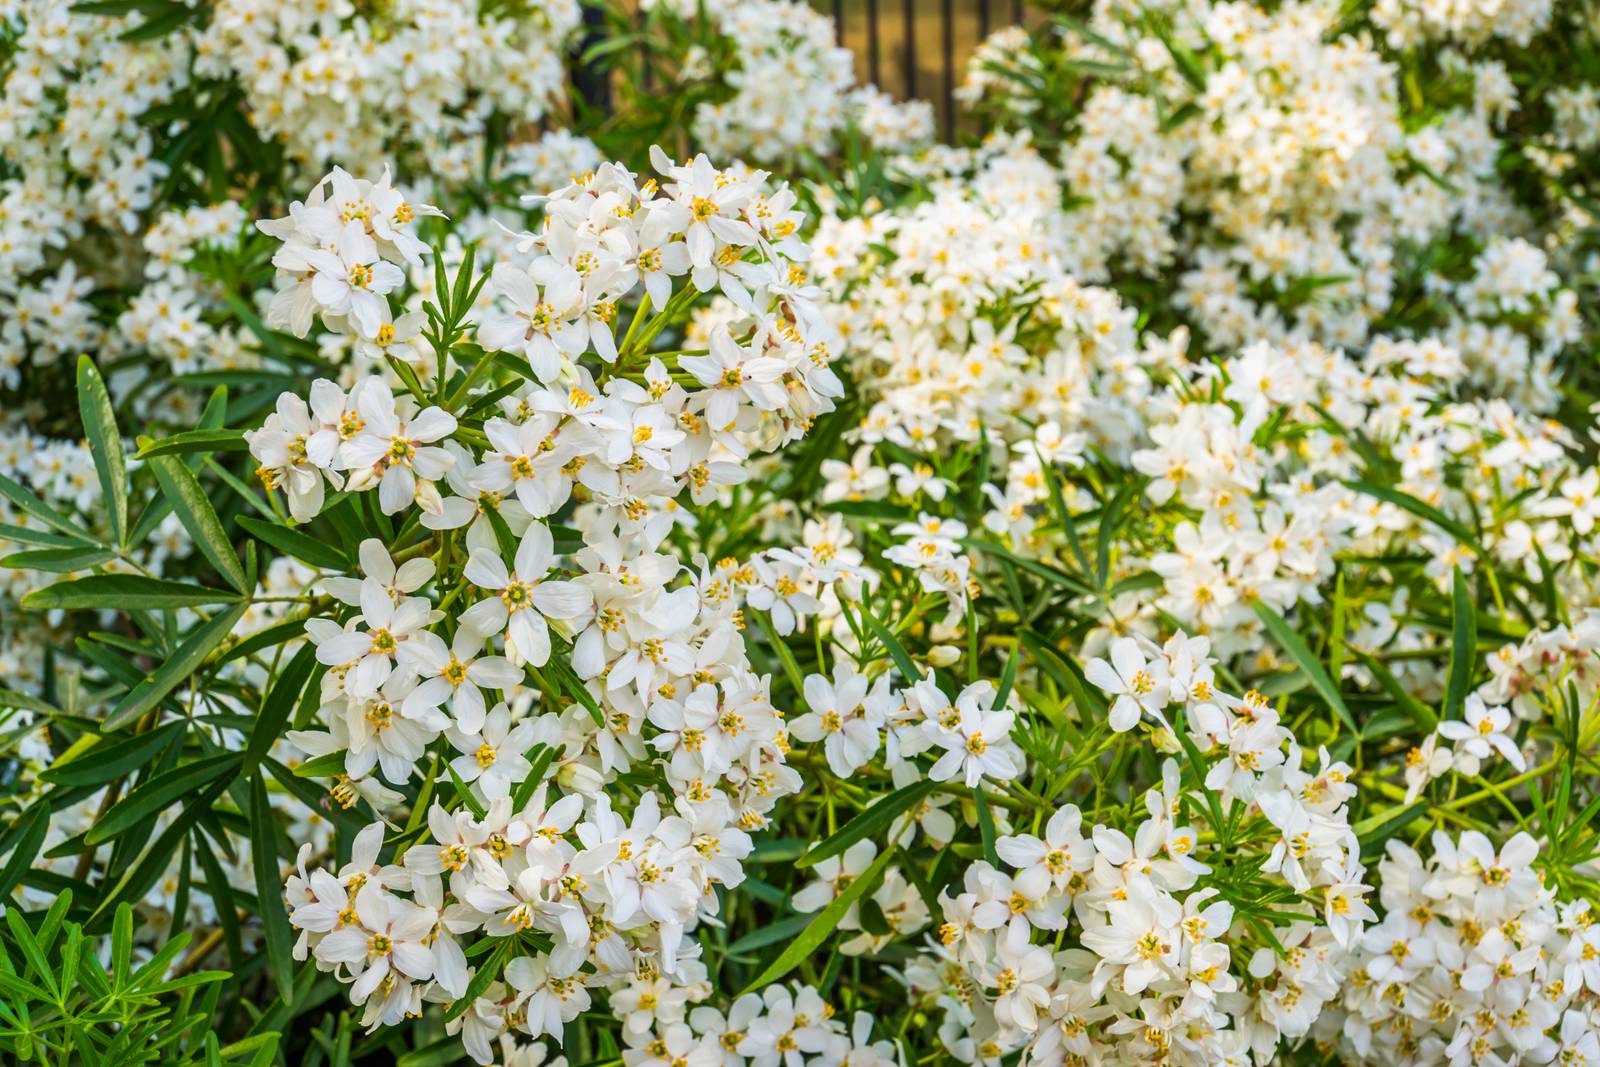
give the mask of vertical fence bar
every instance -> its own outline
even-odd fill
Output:
[[[952,136],[955,120],[954,93],[955,66],[954,55],[954,11],[953,0],[942,0],[941,7],[942,24],[941,63],[943,70],[943,93],[944,131],[947,141]]]
[[[916,95],[916,46],[915,23],[915,0],[903,0],[903,16],[905,71],[904,77],[905,85],[904,99],[914,99]]]
[[[870,80],[873,85],[881,86],[880,54],[879,0],[867,0],[866,8],[867,30],[868,67]]]
[[[640,48],[641,76],[642,87],[646,90],[650,90],[653,85],[653,67],[650,60],[650,53],[648,44],[645,39],[645,32],[649,19],[648,13],[641,7],[635,12],[636,24],[641,35]]]
[[[590,48],[606,39],[606,32],[604,12],[600,7],[584,3],[582,10],[582,33],[577,47],[571,79],[576,94],[587,106],[609,110],[611,102],[611,91],[610,80],[597,62],[585,61],[585,54]]]
[[[990,30],[990,0],[978,0],[978,33],[980,42],[987,37]]]

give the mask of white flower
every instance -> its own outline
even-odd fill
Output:
[[[533,745],[533,726],[526,721],[511,727],[509,710],[503,702],[489,712],[481,731],[452,728],[445,734],[462,755],[452,760],[450,766],[463,782],[476,782],[485,797],[492,800],[508,796],[512,786],[525,779],[532,768],[524,753]]]
[[[362,336],[372,338],[390,317],[389,305],[384,295],[398,288],[406,279],[398,266],[381,260],[376,244],[357,220],[340,227],[333,236],[331,246],[306,252],[305,259],[316,272],[311,281],[313,294],[324,315],[349,315],[355,320]]]
[[[867,702],[868,678],[847,668],[840,671],[833,683],[821,675],[808,675],[804,681],[804,693],[809,712],[794,719],[789,726],[790,734],[807,743],[823,742],[825,755],[831,771],[844,779],[871,760],[879,745],[882,722],[881,713],[876,714],[878,702]]]
[[[1091,659],[1084,667],[1085,678],[1104,692],[1116,695],[1108,714],[1113,731],[1125,732],[1134,728],[1146,712],[1161,721],[1161,711],[1170,700],[1164,659],[1159,656],[1148,659],[1134,638],[1118,638],[1112,642],[1110,649],[1111,662],[1098,658]]]
[[[589,589],[572,582],[546,579],[554,562],[553,539],[547,526],[536,522],[529,526],[522,539],[513,562],[514,570],[509,571],[497,553],[483,549],[472,549],[464,574],[473,585],[496,594],[475,604],[460,616],[462,622],[487,635],[507,631],[506,652],[512,666],[529,663],[538,668],[550,659],[549,619],[568,623],[581,617],[593,605]]]
[[[935,745],[946,750],[929,771],[929,777],[936,781],[945,781],[961,773],[968,787],[976,787],[984,777],[1003,782],[1014,777],[1021,771],[1010,750],[1009,735],[1015,716],[1009,711],[992,709],[991,703],[996,695],[992,683],[981,681],[964,688],[957,697],[953,709],[953,720],[928,722],[923,729]]]
[[[1506,707],[1487,705],[1479,694],[1468,694],[1463,707],[1464,721],[1449,720],[1439,724],[1438,731],[1441,736],[1456,743],[1456,748],[1480,760],[1489,756],[1492,750],[1498,752],[1520,772],[1526,769],[1526,764],[1522,753],[1507,733],[1513,721]]]
[[[385,514],[395,514],[417,501],[428,511],[437,513],[443,509],[432,483],[443,477],[456,461],[449,451],[433,444],[457,430],[455,418],[439,407],[429,407],[410,419],[399,416],[391,390],[381,379],[368,379],[359,397],[358,410],[366,425],[340,449],[340,464],[351,473],[347,487],[356,492],[378,482],[380,504]]]

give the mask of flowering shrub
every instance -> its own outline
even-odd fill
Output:
[[[1086,1064],[1600,1064],[1600,633],[1589,325],[1590,23],[1564,6],[1108,4],[1003,30],[978,50],[960,96],[983,140],[933,145],[931,108],[856,86],[828,18],[780,0],[582,11],[575,5],[203,5],[161,1],[5,11],[0,326],[11,406],[0,418],[0,988],[0,1044],[10,1061],[685,1067],[1062,1067]],[[566,95],[564,61],[577,56],[587,94]]]

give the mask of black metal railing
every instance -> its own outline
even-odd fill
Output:
[[[947,139],[954,133],[958,118],[955,97],[972,50],[996,28],[1024,23],[1026,11],[1022,0],[809,0],[815,6],[833,16],[838,42],[855,53],[857,77],[902,100],[924,98],[934,106],[939,128]],[[595,65],[572,64],[572,87],[581,98],[604,109],[610,105],[611,89],[606,74]],[[605,22],[599,7],[584,5],[585,34],[578,55],[604,39]]]

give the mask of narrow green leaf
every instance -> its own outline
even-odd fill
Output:
[[[31,570],[52,573],[69,573],[91,569],[116,558],[116,553],[108,549],[84,547],[52,548],[12,553],[0,559],[0,565],[10,569]]]
[[[105,721],[105,729],[114,730],[136,719],[155,706],[194,673],[211,653],[225,640],[248,608],[248,604],[239,603],[190,632],[184,641],[153,673],[149,674],[121,700]]]
[[[802,961],[811,957],[834,931],[852,904],[876,885],[896,850],[884,849],[863,873],[849,882],[840,894],[816,915],[804,929],[766,969],[746,986],[745,993],[765,987],[786,975]]]
[[[1406,826],[1427,811],[1429,805],[1426,799],[1419,799],[1392,811],[1387,811],[1358,822],[1351,828],[1361,844],[1363,853],[1370,855],[1377,852],[1382,843],[1402,830]]]
[[[146,438],[139,439],[140,448],[134,458],[142,460],[156,456],[193,453],[210,453],[220,451],[247,451],[249,446],[241,429],[198,429],[186,431],[157,440]]]
[[[93,575],[70,581],[58,582],[26,594],[21,601],[23,607],[33,610],[67,609],[72,610],[112,608],[119,610],[161,610],[236,602],[240,597],[235,593],[179,582],[132,575]]]
[[[9,899],[12,890],[31,867],[40,850],[49,827],[50,805],[42,799],[33,804],[33,813],[23,833],[0,872],[0,899]]]
[[[259,910],[266,936],[268,965],[284,1003],[292,1004],[294,997],[293,935],[285,908],[282,877],[277,856],[275,827],[263,777],[256,775],[251,782],[251,848]]]
[[[491,956],[474,973],[463,996],[449,1005],[444,1014],[444,1020],[448,1023],[463,1014],[501,974],[511,947],[510,941],[504,941],[495,947]]]
[[[162,773],[142,783],[119,801],[85,833],[85,842],[92,845],[109,840],[153,816],[179,799],[194,792],[224,775],[236,772],[242,757],[240,753],[223,753],[197,760]]]
[[[1259,599],[1252,602],[1252,606],[1268,632],[1282,649],[1305,675],[1312,686],[1356,738],[1360,740],[1361,732],[1335,684],[1300,636],[1274,608]]]
[[[42,548],[77,549],[92,547],[82,536],[73,537],[34,527],[0,523],[0,542],[10,542]]]
[[[1358,481],[1346,481],[1345,485],[1350,489],[1395,505],[1432,523],[1451,535],[1457,542],[1471,549],[1480,556],[1484,554],[1475,534],[1465,526],[1436,508],[1404,492],[1391,488]]]
[[[89,544],[98,544],[97,540],[88,532],[57,510],[46,503],[26,487],[0,473],[0,494],[21,510],[48,526],[78,542]]]
[[[296,653],[278,675],[264,699],[246,749],[242,773],[249,774],[283,731],[286,723],[316,665],[314,646],[306,642]]]
[[[481,820],[487,816],[487,807],[473,795],[467,783],[463,781],[455,769],[447,764],[445,768],[449,775],[460,798],[477,819]]]
[[[1477,621],[1471,592],[1467,579],[1459,567],[1454,567],[1452,579],[1452,642],[1443,719],[1457,719],[1461,717],[1477,658]]]
[[[824,840],[818,843],[796,860],[794,866],[807,869],[822,860],[842,853],[858,841],[871,837],[885,830],[903,813],[914,808],[936,788],[937,783],[927,779],[923,779],[882,796]]]
[[[1348,650],[1358,659],[1395,701],[1397,705],[1409,715],[1420,729],[1430,732],[1437,724],[1438,718],[1433,708],[1419,700],[1407,690],[1384,664],[1368,653],[1353,646],[1348,646]]]
[[[551,654],[545,669],[556,683],[577,702],[583,706],[597,725],[605,726],[604,714],[594,696],[572,668],[570,660],[570,650],[563,640],[553,640]]]
[[[893,633],[862,606],[861,615],[866,625],[880,642],[907,682],[911,684],[922,680],[922,673]]]
[[[985,792],[981,784],[974,791],[980,834],[985,858],[992,867],[999,868],[1000,862],[996,848],[996,828],[992,810]]]
[[[341,549],[292,528],[247,516],[239,516],[236,520],[239,525],[254,537],[285,554],[322,569],[343,571],[350,569],[350,562]]]
[[[240,593],[248,593],[244,571],[211,502],[195,475],[187,466],[170,456],[157,456],[148,461],[155,474],[164,494],[196,545],[222,576]]]
[[[98,786],[137,769],[150,761],[166,746],[183,733],[186,727],[184,722],[174,721],[133,737],[110,732],[84,754],[66,763],[59,762],[40,774],[43,780],[65,786]]]
[[[109,394],[99,371],[89,356],[81,355],[77,367],[77,388],[81,418],[97,472],[115,545],[124,545],[128,526],[127,473],[123,446]]]
[[[300,763],[293,768],[293,773],[296,777],[317,778],[335,777],[345,772],[345,752],[334,752],[318,756]]]
[[[782,941],[801,932],[810,922],[812,917],[806,913],[786,918],[775,923],[764,925],[729,944],[727,950],[728,955],[741,955],[762,947]]]

